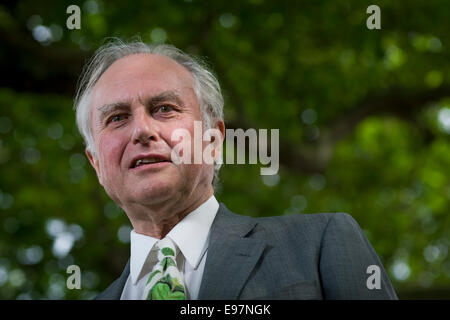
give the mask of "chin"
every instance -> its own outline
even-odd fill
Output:
[[[160,202],[172,198],[173,195],[176,188],[174,181],[162,180],[164,181],[154,181],[145,183],[145,185],[137,185],[131,193],[134,197],[136,201],[145,204],[159,203]]]

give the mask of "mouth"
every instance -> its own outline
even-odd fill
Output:
[[[170,161],[162,157],[158,156],[152,156],[150,157],[141,157],[136,159],[132,161],[130,168],[130,169],[134,169],[142,167],[147,167],[152,166],[154,167],[159,166],[165,163],[169,163]]]

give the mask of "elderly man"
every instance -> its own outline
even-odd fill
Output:
[[[396,295],[377,255],[354,220],[345,213],[294,215],[266,218],[252,218],[232,213],[214,198],[214,181],[217,176],[218,164],[204,162],[174,161],[172,151],[179,141],[173,138],[174,131],[182,129],[194,136],[194,121],[201,121],[205,129],[212,128],[219,132],[211,153],[215,161],[220,157],[225,128],[223,118],[223,100],[218,82],[212,73],[200,62],[172,46],[166,45],[148,45],[141,42],[126,43],[116,40],[100,48],[85,69],[81,79],[75,103],[78,127],[86,143],[86,154],[107,194],[125,211],[132,225],[130,258],[121,276],[96,298],[101,299],[397,299]],[[203,152],[207,146],[204,141],[201,146]]]

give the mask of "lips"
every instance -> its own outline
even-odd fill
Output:
[[[130,169],[137,168],[144,165],[150,164],[154,164],[164,162],[171,162],[165,156],[161,155],[154,154],[150,154],[148,155],[140,155],[134,158],[133,159],[130,164]]]

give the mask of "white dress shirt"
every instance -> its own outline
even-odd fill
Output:
[[[218,210],[219,205],[215,197],[211,196],[208,200],[186,216],[166,235],[176,244],[179,249],[176,259],[178,267],[184,278],[187,299],[193,300],[197,299],[203,275],[209,241],[210,228]],[[157,250],[154,245],[159,239],[137,233],[132,229],[130,237],[131,244],[130,273],[125,284],[120,300],[137,300],[142,299],[146,282],[153,267],[157,262]]]

